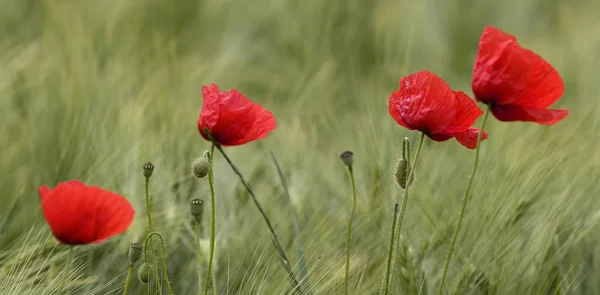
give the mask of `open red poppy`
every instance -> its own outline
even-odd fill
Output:
[[[493,27],[486,26],[480,40],[472,78],[472,87],[476,100],[491,104],[491,111],[499,121],[526,121],[552,125],[568,116],[567,110],[552,110],[546,109],[558,100],[564,94],[564,84],[557,71],[541,57],[530,50],[521,47],[514,36],[505,33]]]
[[[78,180],[74,180],[60,183],[53,189],[43,185],[37,189],[41,199],[44,216],[57,240],[64,244],[71,245],[78,245],[103,242],[115,235],[122,233],[127,230],[134,218],[135,212],[128,200],[117,194],[95,186],[88,186]]]
[[[471,127],[479,116],[484,113],[476,106],[474,101],[461,91],[453,91],[448,84],[436,75],[428,71],[421,71],[399,79],[400,89],[392,93],[389,102],[389,112],[398,124],[410,130],[418,130],[424,133],[430,138],[439,142],[454,138],[461,144],[470,149],[476,148],[479,129]],[[482,140],[488,137],[487,133],[483,132]]]
[[[210,87],[206,86],[202,86],[203,104],[198,123],[198,129],[203,137],[207,140],[210,140],[204,129],[209,130],[215,140],[220,144],[224,146],[233,146],[245,144],[251,141],[261,139],[276,128],[276,122],[272,113],[261,106],[252,102],[235,89],[228,91],[221,92],[216,84],[213,83]]]

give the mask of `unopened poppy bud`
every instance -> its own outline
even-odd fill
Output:
[[[143,247],[138,243],[132,243],[130,246],[128,254],[130,264],[132,265],[136,263],[140,258],[142,254]]]
[[[155,168],[153,164],[149,162],[148,162],[142,165],[143,171],[143,173],[144,177],[148,179],[149,178],[152,176],[154,168]]]
[[[203,178],[208,174],[210,166],[209,160],[207,156],[202,157],[198,158],[193,162],[192,167],[192,171],[194,175],[198,178]]]
[[[401,188],[406,189],[406,187],[412,184],[414,180],[414,172],[411,176],[407,183],[408,175],[410,174],[411,166],[408,162],[408,160],[404,158],[401,158],[398,162],[397,164],[395,176],[396,176],[396,180],[398,184]]]
[[[189,200],[190,207],[190,211],[195,220],[196,221],[200,222],[201,221],[204,209],[204,203],[202,200],[198,199],[194,199],[190,201]]]
[[[154,275],[154,270],[151,264],[147,263],[143,263],[138,270],[138,278],[141,282],[146,283],[150,282],[153,279]]]
[[[344,151],[340,156],[341,159],[346,166],[350,167],[353,165],[354,161],[353,156],[353,152],[349,151]]]

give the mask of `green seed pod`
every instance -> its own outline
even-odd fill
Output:
[[[198,178],[203,178],[208,174],[210,166],[209,159],[206,157],[200,157],[195,160],[192,165],[192,171],[194,175]]]
[[[154,269],[152,265],[148,263],[143,263],[138,270],[138,279],[143,283],[147,283],[151,281],[153,279],[154,275]]]
[[[202,218],[204,209],[204,202],[201,200],[196,198],[190,201],[189,200],[191,216],[192,215],[194,217],[195,221],[200,222]]]
[[[151,177],[155,168],[155,167],[152,163],[148,162],[142,165],[143,170],[143,174],[146,179],[147,177],[147,179]]]
[[[414,180],[414,172],[411,176],[407,183],[407,179],[409,174],[410,174],[411,166],[408,162],[408,160],[404,158],[401,158],[398,162],[397,164],[395,176],[396,176],[396,180],[399,186],[404,189],[412,184]]]
[[[136,263],[141,257],[143,248],[139,243],[132,243],[130,246],[128,254],[130,264],[132,265]]]
[[[354,162],[353,156],[353,152],[351,151],[344,151],[340,156],[341,159],[346,166],[351,167],[353,167],[352,166]]]

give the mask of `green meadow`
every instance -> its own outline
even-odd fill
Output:
[[[122,294],[127,272],[129,244],[144,241],[147,226],[142,164],[149,161],[157,167],[149,182],[154,229],[165,237],[168,277],[175,294],[197,294],[196,245],[188,201],[197,197],[210,204],[209,181],[192,176],[189,165],[211,147],[198,133],[197,123],[202,104],[201,86],[216,82],[222,90],[236,89],[274,113],[278,128],[263,140],[224,149],[251,184],[277,232],[298,278],[310,294],[344,294],[346,231],[353,200],[349,176],[339,156],[344,150],[353,150],[358,202],[354,217],[350,271],[350,294],[379,294],[385,272],[394,204],[400,203],[403,191],[393,177],[405,136],[415,149],[420,134],[398,126],[388,113],[388,100],[402,76],[427,69],[472,97],[471,78],[479,37],[486,24],[516,36],[521,45],[540,54],[560,72],[565,84],[565,94],[552,108],[569,109],[569,117],[553,126],[521,122],[500,122],[491,116],[485,127],[490,137],[482,143],[479,167],[446,283],[446,294],[600,294],[600,118],[600,3],[589,0],[465,1],[358,0],[250,1],[218,0],[62,0],[0,0],[0,277],[0,294],[57,294],[62,276],[68,274],[67,294]],[[404,220],[400,250],[396,258],[392,294],[436,294],[476,153],[451,140],[441,143],[427,140],[419,157]],[[216,248],[213,269],[216,284],[208,294],[284,294],[290,287],[267,228],[251,198],[221,154],[215,152]],[[73,179],[110,189],[126,197],[136,209],[136,218],[127,232],[104,243],[75,248],[73,261],[66,246],[58,245],[43,217],[37,187]],[[208,257],[209,209],[207,205],[200,244],[204,258]],[[136,279],[137,262],[128,294],[146,294],[149,286]],[[280,165],[285,185],[279,175],[273,157]]]

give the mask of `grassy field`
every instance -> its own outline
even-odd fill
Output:
[[[352,244],[351,289],[355,294],[378,294],[383,277],[394,203],[400,202],[402,191],[394,182],[393,171],[406,135],[415,145],[419,134],[399,127],[388,114],[388,98],[402,76],[425,68],[439,75],[455,88],[470,94],[471,74],[479,37],[486,23],[517,36],[523,46],[534,49],[557,68],[566,84],[565,96],[553,107],[569,109],[569,117],[553,126],[490,120],[486,128],[490,136],[482,145],[480,168],[447,282],[448,294],[600,294],[600,247],[597,242],[600,218],[600,103],[600,4],[593,1],[527,0],[487,1],[334,0],[276,1],[190,0],[0,1],[0,294],[49,294],[58,288],[61,270],[69,260],[68,249],[56,243],[43,219],[36,187],[75,178],[125,195],[135,205],[137,218],[128,232],[104,244],[76,248],[77,259],[71,271],[70,294],[120,294],[125,280],[128,244],[142,241],[145,229],[144,186],[141,165],[149,160],[157,167],[149,185],[154,201],[154,228],[163,233],[167,244],[168,272],[176,295],[197,293],[194,234],[187,202],[193,198],[211,199],[207,181],[190,177],[189,164],[209,147],[195,127],[202,104],[200,87],[215,82],[224,90],[235,88],[274,112],[279,127],[264,140],[226,149],[253,186],[271,218],[294,265],[298,260],[290,209],[269,152],[273,152],[282,166],[298,221],[312,294],[338,294],[343,290],[346,228],[352,201],[349,178],[338,156],[344,150],[354,151],[358,200]],[[423,284],[427,293],[437,294],[445,258],[475,154],[453,140],[444,143],[426,142],[419,161],[403,229],[403,250],[396,264],[393,294],[415,294]],[[265,224],[233,172],[219,154],[215,160],[217,250],[214,262],[218,294],[280,294],[289,288]],[[129,294],[144,294],[147,287],[135,279]]]

